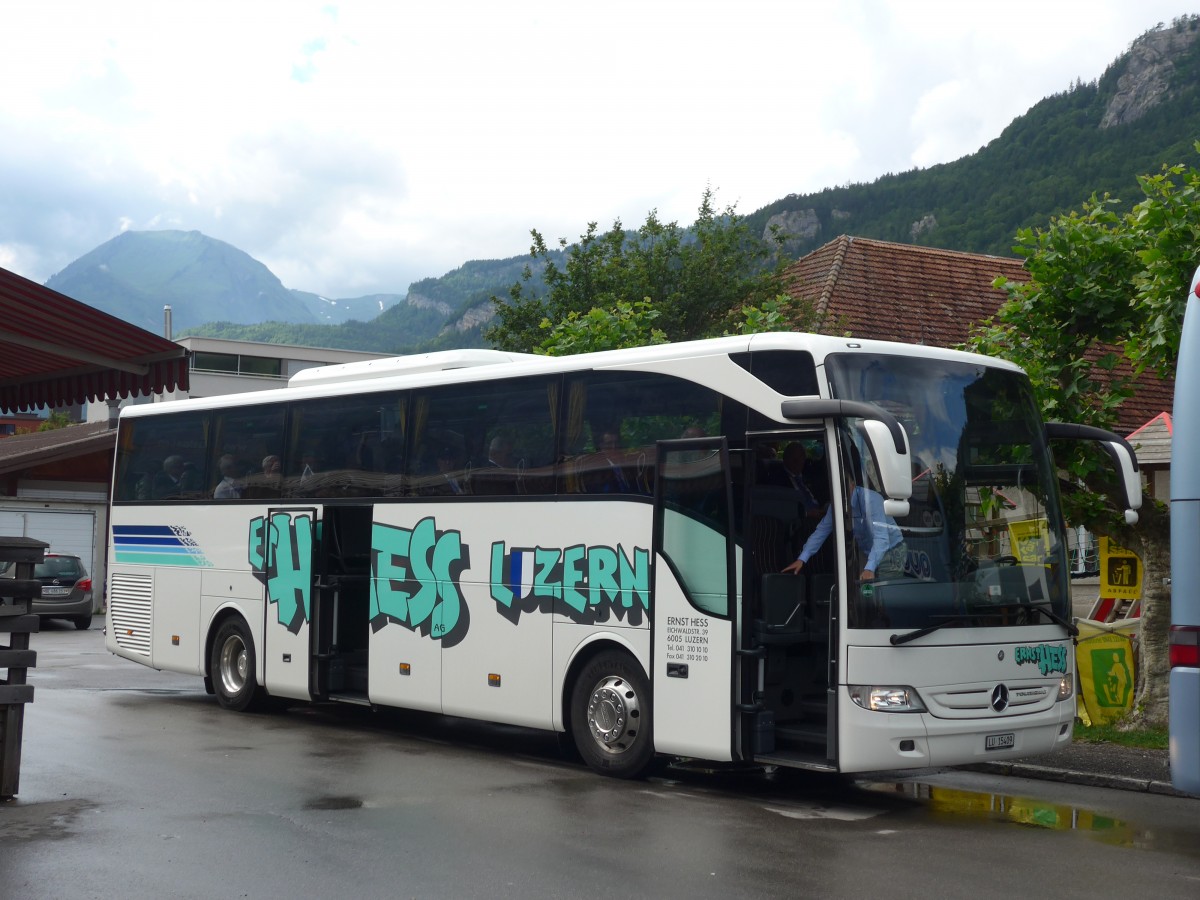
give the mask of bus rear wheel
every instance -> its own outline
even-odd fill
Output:
[[[601,774],[624,778],[638,778],[646,772],[654,759],[649,683],[637,662],[625,652],[605,650],[586,664],[576,680],[572,691],[571,718],[572,734],[577,748],[586,763]]]
[[[245,711],[257,704],[260,692],[256,677],[256,664],[254,646],[247,626],[241,618],[232,618],[225,621],[218,630],[212,648],[210,663],[210,675],[218,703],[224,708],[236,711]]]

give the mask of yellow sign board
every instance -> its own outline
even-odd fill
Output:
[[[1023,522],[1009,522],[1008,527],[1008,538],[1013,547],[1013,556],[1022,563],[1044,563],[1050,552],[1050,529],[1043,518],[1031,518]]]
[[[1100,597],[1123,599],[1140,599],[1142,591],[1142,565],[1137,555],[1115,543],[1106,536],[1100,537]]]
[[[1047,520],[1043,518],[1009,523],[1010,540],[1013,554],[1019,562],[1027,564],[1039,564],[1044,562],[1049,554],[1049,532]]]
[[[1134,690],[1134,663],[1131,641],[1126,635],[1115,633],[1102,633],[1079,641],[1076,648],[1076,662],[1080,689],[1088,717],[1095,724],[1103,724],[1121,719],[1132,706]]]

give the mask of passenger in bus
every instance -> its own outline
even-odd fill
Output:
[[[434,489],[430,493],[459,495],[467,493],[467,483],[462,468],[462,454],[453,446],[449,444],[442,444],[435,453],[435,464],[441,480],[439,484],[435,484]]]
[[[803,443],[794,440],[785,447],[780,465],[771,466],[768,470],[771,474],[771,483],[790,488],[796,495],[804,515],[813,518],[821,518],[822,508],[808,480],[807,452]]]
[[[817,499],[806,477],[807,452],[804,444],[794,440],[786,445],[780,458],[759,456],[758,483],[765,489],[759,492],[759,497],[766,502],[764,513],[755,518],[755,544],[760,558],[764,564],[763,571],[776,572],[785,560],[794,560],[824,512],[824,507]]]
[[[601,434],[597,444],[598,453],[591,465],[591,471],[585,475],[584,483],[587,493],[629,493],[633,491],[630,478],[622,464],[623,458],[620,448],[620,437],[617,429],[606,429]]]
[[[184,492],[183,476],[184,472],[184,460],[182,456],[173,454],[164,459],[161,471],[156,474],[153,483],[153,499],[159,499],[178,496]]]
[[[201,489],[203,485],[203,478],[201,473],[195,463],[189,460],[184,462],[180,481],[181,491],[184,493],[191,493]]]
[[[857,483],[861,480],[856,463],[847,469],[847,484],[849,491],[852,529],[862,563],[859,581],[890,580],[904,577],[906,550],[901,531],[895,520],[884,512],[883,497],[874,491]],[[784,568],[783,572],[797,574],[820,549],[833,530],[833,509],[830,505],[806,542],[797,559]]]
[[[489,466],[503,468],[514,468],[517,463],[511,438],[504,435],[497,435],[490,441],[487,462]]]
[[[224,454],[219,459],[218,468],[222,478],[214,490],[213,495],[215,499],[236,499],[241,497],[241,488],[236,479],[237,465],[236,457],[231,454]]]

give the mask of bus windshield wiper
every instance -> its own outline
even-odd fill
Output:
[[[927,635],[951,624],[970,618],[975,618],[975,614],[960,613],[952,615],[942,616],[944,620],[935,624],[903,634],[892,634],[889,640],[892,645],[900,645]]]

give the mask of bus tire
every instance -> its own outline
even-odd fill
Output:
[[[256,662],[253,642],[244,620],[236,616],[225,620],[219,628],[212,646],[210,665],[210,674],[216,697],[221,707],[236,711],[245,711],[254,707],[259,700],[260,692],[256,677]]]
[[[571,728],[576,747],[586,763],[600,774],[623,778],[637,778],[646,773],[654,758],[649,683],[639,664],[626,652],[611,650],[599,653],[584,666],[574,683],[571,705]]]

